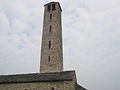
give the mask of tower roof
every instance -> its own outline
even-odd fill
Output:
[[[44,5],[45,6],[49,4],[53,4],[58,3],[59,6],[61,11],[62,11],[62,9],[59,2],[50,2]]]

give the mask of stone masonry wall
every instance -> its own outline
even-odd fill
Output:
[[[42,40],[41,55],[40,70],[40,72],[44,73],[47,72],[58,72],[63,71],[63,60],[62,45],[62,33],[61,18],[61,10],[59,4],[60,3],[55,2],[51,2],[53,3],[48,4],[52,6],[52,4],[55,4],[56,8],[56,10],[54,10],[48,11],[47,8],[48,5],[45,5],[44,13],[43,32]],[[49,49],[49,40],[51,42],[51,46]],[[50,20],[50,14],[52,14],[52,18]],[[50,25],[51,27],[51,32],[50,29]]]
[[[0,90],[75,90],[74,86],[72,85],[74,85],[72,81],[63,81],[59,82],[44,82],[30,83],[20,83],[6,84],[0,84]]]

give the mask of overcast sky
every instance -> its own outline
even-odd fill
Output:
[[[64,70],[76,70],[78,81],[79,84],[83,86],[89,90],[120,90],[120,0],[59,0],[62,8],[63,12],[62,11],[63,36],[64,58]],[[41,38],[43,15],[44,4],[45,4],[52,0],[0,0],[0,75],[6,74],[27,73],[34,73],[39,72],[39,60],[40,56]]]

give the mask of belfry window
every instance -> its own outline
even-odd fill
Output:
[[[55,5],[56,4],[52,4],[52,10],[56,10]]]
[[[51,9],[51,5],[48,5],[47,8],[48,11],[52,10]]]
[[[51,41],[49,41],[49,50],[51,47]]]
[[[50,33],[51,31],[51,26],[50,24],[49,31]]]
[[[52,18],[52,14],[50,14],[50,21]]]

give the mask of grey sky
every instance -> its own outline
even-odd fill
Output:
[[[62,14],[63,28],[63,33],[64,55],[64,70],[76,70],[78,81],[78,83],[85,87],[89,90],[120,90],[119,83],[120,85],[120,27],[120,0],[54,0],[56,1],[60,1],[63,10]],[[41,38],[42,27],[43,17],[43,5],[52,0],[0,0],[0,75],[6,74],[27,73],[39,72],[39,60],[40,56]]]

